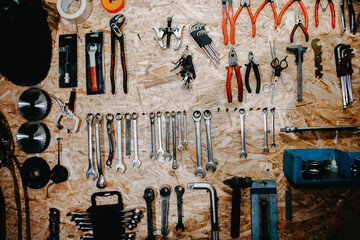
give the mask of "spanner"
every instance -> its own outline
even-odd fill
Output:
[[[183,145],[186,146],[188,145],[187,134],[187,114],[185,110],[183,112],[183,117],[184,133],[184,138]]]
[[[267,121],[267,117],[268,111],[267,107],[266,107],[262,109],[263,117],[264,115],[264,141],[265,145],[263,151],[265,152],[269,152],[268,141],[268,136]]]
[[[183,223],[182,216],[183,218],[182,211],[182,197],[185,191],[184,187],[183,187],[179,185],[174,188],[176,189],[174,189],[177,196],[177,204],[178,218],[178,222],[176,226],[176,230],[181,230],[181,232],[183,232],[185,228]]]
[[[182,145],[181,132],[181,112],[179,111],[177,112],[178,128],[178,146],[177,148],[179,151],[184,150],[184,146]]]
[[[173,163],[172,167],[173,169],[177,169],[178,168],[177,164],[176,153],[177,148],[176,147],[176,124],[175,119],[176,115],[175,111],[173,111],[171,112],[172,124],[172,129],[173,145]]]
[[[241,148],[240,157],[244,156],[245,158],[247,157],[247,153],[245,149],[245,117],[246,113],[244,108],[240,108],[239,111],[241,126]]]
[[[168,111],[166,111],[164,115],[165,117],[166,131],[165,136],[166,146],[164,156],[164,160],[166,160],[166,158],[169,158],[169,162],[172,158],[172,157],[170,153],[170,112]]]
[[[206,173],[202,166],[202,158],[201,139],[201,129],[200,122],[202,117],[202,113],[198,110],[194,110],[193,113],[193,117],[195,124],[196,141],[197,157],[197,167],[194,173],[196,178],[199,173],[203,176],[202,177],[203,179],[206,175]]]
[[[271,147],[274,148],[276,147],[275,138],[275,120],[274,122],[275,115],[274,117],[275,112],[275,108],[271,108],[270,111],[271,115],[272,129],[272,140]]]
[[[155,128],[154,119],[155,115],[152,111],[149,115],[151,126],[151,148],[150,159],[153,159],[153,156],[155,161],[158,157],[158,154],[156,152],[156,147],[155,132]]]
[[[126,133],[125,137],[126,151],[126,156],[131,156],[131,114],[129,113],[125,113],[125,117],[124,115],[125,121],[125,131],[126,129],[125,135]]]
[[[106,116],[107,122],[107,131],[109,143],[109,155],[107,160],[106,163],[107,166],[111,167],[113,158],[114,150],[114,145],[112,133],[111,124],[112,123],[114,119],[114,115],[112,113],[108,113]]]
[[[136,163],[138,168],[141,166],[141,162],[138,158],[138,147],[137,130],[137,113],[135,112],[133,112],[131,116],[131,118],[133,122],[133,129],[134,151],[134,158],[131,163],[133,167],[134,167]]]
[[[106,186],[105,180],[102,169],[101,157],[101,153],[100,134],[100,123],[101,123],[103,119],[103,115],[99,113],[98,112],[95,116],[95,132],[96,150],[97,168],[98,168],[99,176],[96,186],[101,189],[105,188]]]
[[[117,129],[117,133],[116,138],[117,136],[116,142],[117,146],[118,162],[116,166],[115,165],[115,170],[118,171],[118,169],[121,169],[121,173],[124,173],[126,169],[125,165],[123,164],[122,149],[122,122],[123,116],[121,113],[117,113],[115,117]]]
[[[145,199],[147,208],[147,226],[148,234],[145,240],[154,240],[156,239],[153,232],[153,216],[152,211],[153,211],[152,207],[152,203],[155,197],[155,194],[153,189],[151,188],[146,188],[144,192],[144,194],[143,198]]]
[[[171,190],[170,186],[166,185],[162,185],[160,188],[160,192],[162,208],[162,215],[161,230],[161,234],[164,236],[168,235],[167,234],[168,220],[169,202],[169,201]]]
[[[94,169],[93,160],[93,147],[92,128],[92,124],[94,119],[94,115],[92,113],[88,113],[86,117],[87,124],[88,128],[88,147],[89,163],[89,167],[86,173],[86,178],[88,179],[90,175],[93,175],[93,181],[95,181],[97,177],[97,174]]]
[[[165,153],[162,147],[162,115],[160,111],[158,111],[157,114],[158,130],[159,147],[159,148],[157,152],[158,155],[160,155],[164,156],[164,152]]]
[[[213,150],[212,145],[211,130],[210,123],[212,115],[212,112],[208,109],[203,112],[203,116],[205,121],[206,131],[207,140],[208,158],[208,162],[206,165],[206,169],[208,172],[211,167],[214,173],[216,170],[216,166],[214,162],[213,161]]]

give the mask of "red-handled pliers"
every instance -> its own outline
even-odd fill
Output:
[[[256,29],[254,17],[251,10],[250,5],[250,0],[242,0],[240,4],[240,6],[236,13],[234,17],[234,21],[235,23],[238,16],[243,8],[244,7],[246,7],[250,16],[252,25],[252,37],[254,37],[256,32]]]
[[[274,0],[265,0],[261,6],[259,7],[254,15],[254,24],[255,22],[257,17],[260,12],[265,6],[268,2],[271,4],[272,12],[273,10],[274,20],[274,28],[277,29],[277,14],[274,3]]]
[[[302,1],[300,0],[290,0],[284,7],[281,11],[278,18],[277,25],[280,25],[281,21],[281,19],[283,15],[286,10],[294,1],[298,1],[301,8],[303,12],[305,20],[305,26],[304,26],[307,31],[308,27],[308,15],[305,7]]]
[[[238,101],[241,102],[243,101],[243,86],[240,70],[241,67],[237,65],[237,55],[233,46],[230,48],[229,57],[229,66],[226,67],[227,71],[226,89],[227,93],[227,98],[229,103],[233,102],[232,101],[231,79],[232,78],[233,68],[235,69],[236,76],[238,84]]]
[[[224,44],[226,45],[228,44],[227,25],[227,20],[229,17],[230,27],[230,40],[231,44],[235,45],[235,23],[233,15],[233,11],[232,0],[222,0],[222,12],[223,16],[222,23],[222,29],[224,37]],[[226,2],[228,2],[228,9],[227,7]]]
[[[331,13],[332,19],[332,28],[335,28],[335,14],[334,5],[332,1],[333,0],[328,0],[328,5],[324,8],[321,6],[323,12],[326,11],[327,7],[330,6]],[[317,28],[319,24],[319,20],[318,13],[319,5],[321,5],[321,4],[320,0],[316,0],[315,7],[315,24]]]

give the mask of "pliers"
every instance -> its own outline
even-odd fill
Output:
[[[115,94],[115,78],[114,74],[115,70],[115,40],[117,39],[119,42],[120,46],[120,50],[121,62],[123,73],[123,88],[125,95],[127,92],[127,73],[125,57],[124,42],[123,32],[122,32],[121,28],[124,24],[125,20],[125,16],[122,14],[118,14],[113,17],[112,17],[110,21],[111,35],[111,67],[110,71],[111,89],[112,94]]]
[[[301,20],[301,16],[299,12],[297,12],[296,15],[296,23],[292,30],[290,37],[291,44],[293,41],[294,34],[297,28],[300,27],[305,35],[306,41],[310,40],[309,39],[309,36],[307,31],[303,24],[302,24]]]
[[[302,1],[300,0],[290,0],[284,7],[281,11],[278,18],[277,25],[280,25],[281,21],[281,19],[283,15],[286,10],[294,1],[298,1],[301,8],[303,12],[305,19],[305,28],[307,31],[308,27],[308,15],[305,7]]]
[[[335,16],[334,5],[332,1],[333,0],[328,0],[328,4],[324,9],[322,6],[320,0],[316,0],[315,7],[315,25],[317,28],[319,24],[319,20],[318,13],[319,5],[321,5],[322,11],[326,11],[327,7],[330,6],[331,13],[332,19],[332,28],[335,28]]]
[[[351,33],[355,34],[357,29],[355,21],[355,13],[354,8],[352,2],[352,0],[347,0],[349,14],[349,18],[350,32],[353,32]],[[341,14],[341,20],[344,33],[346,30],[345,11],[345,0],[341,0],[340,2]],[[359,21],[359,18],[358,19]]]
[[[258,94],[260,91],[261,80],[259,71],[258,67],[259,65],[254,62],[254,56],[253,52],[250,51],[248,56],[249,60],[249,64],[245,64],[246,68],[245,79],[245,83],[247,91],[250,93],[252,92],[249,81],[249,77],[251,68],[252,67],[254,71],[256,79],[256,93]]]
[[[243,101],[243,86],[240,70],[241,67],[237,65],[237,55],[233,46],[230,48],[229,57],[229,66],[226,67],[227,71],[227,78],[226,82],[227,98],[229,103],[233,102],[232,101],[231,81],[233,71],[233,67],[235,70],[236,76],[238,84],[238,101],[241,102]]]
[[[242,0],[240,4],[240,6],[236,13],[234,17],[234,21],[235,23],[238,16],[243,8],[244,7],[246,7],[250,16],[252,25],[252,37],[254,37],[256,32],[256,29],[254,17],[251,10],[250,5],[250,0]]]
[[[264,8],[267,3],[270,3],[271,4],[272,12],[273,10],[274,20],[274,29],[277,29],[277,14],[274,3],[274,0],[265,0],[261,6],[259,7],[254,15],[254,24],[256,21],[256,19],[261,10]]]
[[[224,37],[224,44],[226,45],[228,44],[227,25],[227,18],[229,18],[230,26],[230,40],[231,44],[235,45],[235,23],[233,15],[233,11],[232,0],[222,0],[222,12],[223,16],[222,23],[222,29]],[[228,2],[228,9],[226,3],[226,2]]]

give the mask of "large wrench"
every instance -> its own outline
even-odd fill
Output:
[[[153,189],[149,187],[145,189],[143,198],[145,199],[147,208],[147,226],[148,234],[145,240],[155,240],[155,237],[153,231],[153,216],[152,211],[153,211],[152,207],[152,203],[155,197],[155,194]]]
[[[112,113],[108,113],[106,116],[107,122],[107,131],[109,142],[109,155],[107,160],[106,163],[107,166],[111,167],[113,158],[114,150],[114,144],[112,134],[111,123],[112,123],[114,119],[114,115]]]
[[[264,118],[264,143],[265,143],[263,151],[265,152],[269,152],[268,141],[268,136],[267,121],[267,117],[268,111],[267,107],[266,107],[262,109],[262,111]]]
[[[94,115],[92,113],[88,113],[86,116],[86,118],[88,129],[88,147],[89,163],[89,167],[86,173],[86,178],[88,179],[90,175],[93,175],[93,180],[94,182],[97,177],[97,174],[94,169],[93,160],[93,147],[92,142],[93,144],[92,131],[92,124],[94,119]]]
[[[275,113],[275,108],[271,108],[270,111],[271,115],[272,119],[271,117],[272,127],[272,140],[271,147],[274,148],[276,147],[275,138],[275,119],[274,121],[275,117],[274,115]]]
[[[134,145],[134,158],[131,163],[131,165],[134,167],[136,163],[138,168],[141,166],[141,162],[138,157],[138,147],[137,130],[137,113],[135,112],[133,112],[131,116],[131,118],[133,122],[133,127]]]
[[[247,153],[245,149],[245,117],[246,113],[244,108],[240,108],[239,111],[241,126],[241,148],[240,157],[244,156],[245,158],[247,157]]]
[[[183,112],[183,117],[184,133],[184,138],[183,145],[186,146],[188,145],[187,134],[187,114],[185,110]]]
[[[167,185],[162,185],[160,188],[161,201],[162,207],[162,216],[161,229],[161,233],[164,237],[165,236],[167,235],[168,219],[169,205],[169,201],[171,190],[171,188]]]
[[[181,132],[181,112],[179,111],[177,112],[178,128],[178,146],[177,148],[179,151],[184,150],[184,146],[182,145]]]
[[[101,123],[103,119],[103,115],[99,113],[98,112],[95,116],[95,132],[96,150],[97,168],[98,168],[99,176],[96,186],[101,189],[105,188],[106,186],[105,180],[102,169],[101,156],[100,134],[100,123]]]
[[[201,139],[201,129],[200,122],[202,117],[202,113],[198,110],[194,110],[193,113],[193,117],[195,124],[196,141],[197,157],[197,167],[194,173],[196,177],[200,173],[202,176],[203,179],[206,175],[206,173],[202,166],[202,158]]]
[[[157,114],[158,130],[159,147],[158,151],[157,152],[158,155],[163,155],[164,157],[164,153],[165,153],[162,147],[162,119],[162,115],[160,111],[158,111]]]
[[[118,169],[121,169],[121,173],[124,173],[126,169],[125,165],[123,164],[122,149],[122,122],[123,116],[121,113],[117,113],[115,117],[116,120],[117,132],[116,138],[117,136],[116,142],[117,146],[118,162],[116,166],[115,165],[115,170],[118,171]]]
[[[173,111],[171,112],[172,124],[172,129],[173,145],[173,163],[172,167],[173,169],[177,169],[178,168],[177,164],[176,153],[176,124],[175,119],[176,115],[175,111]]]
[[[212,112],[208,109],[204,111],[203,116],[205,120],[206,132],[207,140],[208,158],[208,162],[206,165],[206,169],[208,172],[211,167],[214,173],[216,170],[216,166],[214,162],[213,161],[213,150],[212,145],[211,130],[210,123],[212,115]]]
[[[152,111],[149,115],[151,126],[151,149],[150,158],[151,160],[154,156],[154,160],[156,160],[158,158],[158,154],[156,152],[156,147],[155,132],[155,128],[154,119],[155,115]]]
[[[166,111],[164,115],[165,117],[166,131],[165,136],[165,140],[166,146],[164,156],[164,160],[166,160],[166,158],[169,158],[169,162],[172,158],[172,157],[170,153],[170,112],[168,111]]]

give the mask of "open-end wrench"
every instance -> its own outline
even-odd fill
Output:
[[[202,158],[201,139],[201,128],[200,123],[202,116],[202,115],[201,111],[197,110],[194,110],[193,113],[193,117],[195,124],[196,141],[197,157],[197,167],[194,173],[196,177],[200,173],[202,176],[203,179],[206,175],[206,173],[202,166]]]
[[[153,159],[153,156],[155,161],[158,157],[158,154],[156,152],[156,145],[155,132],[155,128],[154,119],[155,115],[152,111],[149,115],[151,127],[151,148],[150,159]]]
[[[176,115],[175,111],[173,111],[171,112],[172,124],[172,130],[173,146],[173,163],[172,167],[173,169],[177,169],[178,168],[177,164],[176,153],[176,124],[175,119]]]
[[[274,148],[276,147],[275,138],[275,115],[274,117],[275,113],[275,108],[271,108],[270,111],[271,115],[272,129],[272,140],[271,147]]]
[[[114,119],[114,115],[112,113],[108,113],[106,116],[107,122],[107,131],[109,143],[109,153],[108,158],[106,162],[106,165],[110,167],[111,167],[113,158],[114,150],[114,143],[112,133],[111,125]]]
[[[182,197],[185,191],[184,187],[183,187],[179,185],[177,186],[176,186],[174,190],[177,196],[177,204],[178,218],[178,222],[176,226],[176,230],[181,230],[181,232],[183,232],[185,228],[182,219],[183,215],[182,214]]]
[[[115,170],[118,171],[118,169],[121,169],[121,173],[124,173],[126,169],[125,165],[123,164],[122,149],[122,122],[123,116],[121,113],[117,113],[115,117],[116,121],[117,130],[116,141],[117,146],[118,162],[115,167]]]
[[[187,134],[187,114],[185,110],[183,112],[183,117],[184,133],[184,137],[183,146],[187,146],[188,145]]]
[[[165,117],[165,123],[166,127],[165,138],[166,148],[165,146],[164,160],[166,160],[166,158],[169,158],[169,162],[172,158],[172,157],[170,153],[170,112],[168,111],[166,111],[164,115]]]
[[[213,161],[213,150],[212,145],[211,130],[210,123],[212,115],[212,112],[208,109],[203,112],[203,116],[205,121],[206,131],[207,140],[208,158],[208,162],[206,165],[206,169],[208,172],[211,167],[214,173],[216,170],[216,166],[214,162]]]
[[[244,156],[245,158],[247,157],[247,153],[245,149],[245,117],[246,113],[244,108],[240,108],[239,111],[241,126],[241,148],[240,157]]]
[[[93,160],[93,145],[92,130],[92,126],[94,118],[94,116],[92,113],[88,113],[86,116],[87,125],[88,129],[88,147],[89,163],[89,167],[86,173],[86,178],[88,179],[90,175],[93,175],[93,181],[95,181],[97,177],[97,174],[94,169]]]
[[[124,115],[125,121],[125,136],[126,152],[126,156],[131,156],[131,114],[129,113],[125,113],[125,117]]]
[[[96,152],[97,166],[99,174],[99,178],[98,178],[96,186],[101,189],[105,188],[106,186],[105,180],[102,169],[101,157],[101,153],[100,134],[100,123],[101,123],[103,119],[103,115],[99,113],[98,112],[95,116],[95,136],[96,148]]]
[[[179,151],[184,150],[184,146],[182,145],[181,132],[181,112],[179,111],[177,112],[178,128],[178,146],[177,148]]]
[[[263,117],[264,115],[264,145],[265,143],[263,151],[265,152],[269,152],[268,141],[268,137],[267,120],[268,111],[267,107],[266,107],[262,109]]]
[[[169,202],[169,201],[171,190],[170,186],[166,185],[162,185],[160,188],[160,192],[162,208],[162,213],[161,230],[161,234],[164,236],[168,235],[167,234],[168,220]]]
[[[141,166],[141,162],[138,157],[138,147],[137,130],[137,113],[135,112],[133,112],[131,116],[133,123],[133,129],[134,151],[134,158],[131,163],[131,165],[134,167],[136,163],[138,168]]]
[[[147,208],[147,226],[148,234],[146,238],[146,240],[155,240],[155,237],[153,231],[153,215],[152,211],[153,211],[152,207],[152,203],[155,197],[155,194],[153,189],[151,188],[146,188],[144,192],[144,194],[143,198],[145,199]]]
[[[158,111],[156,115],[157,115],[158,129],[159,148],[157,152],[158,155],[160,155],[164,156],[164,152],[165,153],[162,147],[162,115],[160,111]]]

